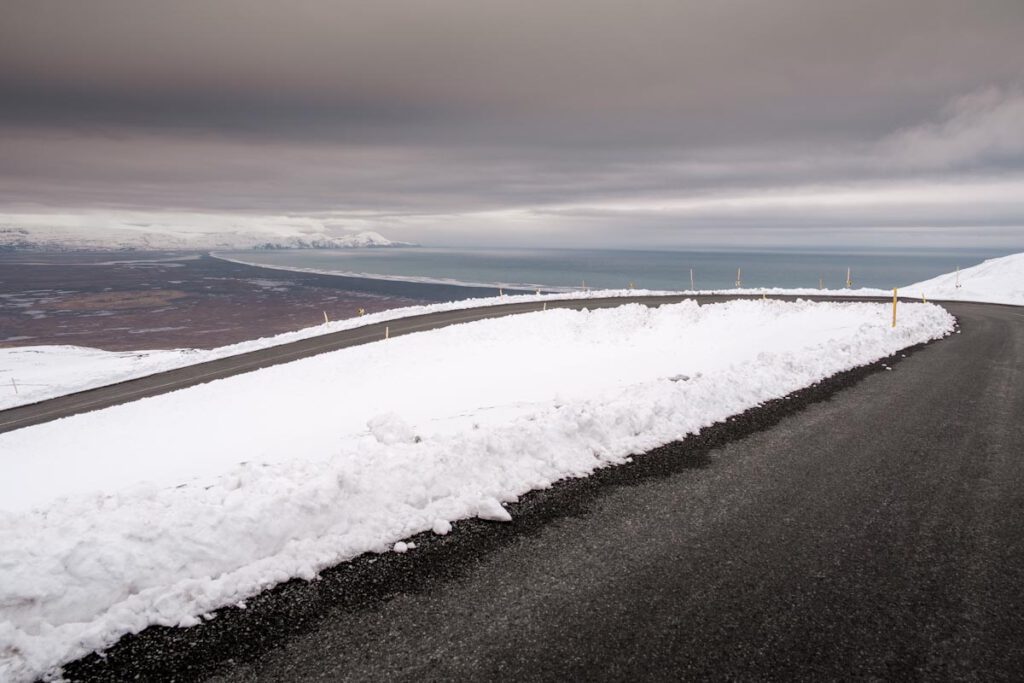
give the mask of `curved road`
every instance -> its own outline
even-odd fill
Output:
[[[540,310],[545,304],[537,302],[508,304],[461,310],[424,314],[327,334],[268,348],[192,365],[139,378],[0,411],[0,433],[172,391],[348,347],[379,341],[387,334],[396,336],[433,329],[455,324]],[[567,308],[574,309],[612,307],[628,303],[639,303],[652,306],[696,298],[703,304],[744,297],[716,296],[675,296],[647,296],[558,301],[547,302],[547,308]]]
[[[384,338],[386,331],[392,337],[466,322],[541,310],[542,303],[515,303],[502,305],[419,315],[318,336],[268,348],[184,367],[6,410],[0,411],[0,433],[164,393],[344,348],[378,341]],[[548,302],[548,308],[593,308],[620,305],[628,301],[655,305],[680,301],[687,297],[646,297],[578,300],[574,301]],[[702,300],[719,300],[725,297],[701,297]]]
[[[880,364],[843,375],[615,468],[523,497],[507,526],[466,520],[447,538],[423,534],[410,554],[363,557],[330,570],[318,582],[291,582],[251,600],[248,609],[226,608],[211,622],[186,630],[154,628],[118,644],[102,659],[93,655],[67,668],[69,679],[162,678],[236,680],[451,680],[901,678],[1012,680],[1024,669],[1024,311],[1013,307],[949,303],[962,332]]]

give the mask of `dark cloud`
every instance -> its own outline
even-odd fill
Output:
[[[947,225],[952,214],[965,225],[1024,225],[1024,209],[1012,202],[998,205],[998,214],[951,210],[943,203],[883,204],[879,212],[845,205],[794,207],[781,215],[764,207],[731,223],[721,211],[642,218],[632,211],[605,212],[598,204],[782,192],[806,198],[810,187],[855,185],[883,189],[894,183],[970,184],[1024,176],[1024,57],[1024,2],[925,0],[824,3],[817,0],[661,2],[452,2],[150,2],[97,0],[85,4],[38,0],[4,6],[0,31],[0,211],[115,209],[320,215],[344,223],[346,216],[432,216],[436,219],[393,224],[403,236],[429,242],[434,234],[467,241],[529,241],[535,233],[517,221],[445,232],[446,220],[479,212],[515,211],[546,218],[546,230],[575,231],[580,241],[608,242],[614,231],[637,225],[662,226],[634,232],[665,238],[674,223],[681,237],[721,227],[722,238],[787,220],[806,232],[836,226],[858,231],[870,219],[895,229]],[[575,205],[596,205],[588,221]]]

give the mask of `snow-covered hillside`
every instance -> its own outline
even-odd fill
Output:
[[[32,226],[6,227],[0,226],[0,249],[37,250],[135,250],[139,251],[241,249],[326,249],[413,246],[409,243],[392,241],[373,231],[335,235],[325,230],[284,226],[255,229],[250,228],[233,230],[189,230],[154,227],[104,227]]]
[[[362,553],[388,551],[397,542],[419,532],[450,533],[451,523],[469,517],[509,519],[502,503],[566,477],[581,477],[834,374],[950,333],[955,321],[937,305],[906,304],[894,330],[886,304],[745,301],[699,306],[693,301],[652,309],[634,304],[591,311],[553,310],[464,324],[346,349],[135,402],[0,435],[0,680],[32,680],[50,668],[152,624],[189,625],[217,606],[233,603],[291,577],[313,578],[319,570]]]
[[[1024,305],[1024,253],[1020,253],[987,260],[980,264],[921,282],[903,287],[900,291],[901,295],[940,300],[955,300]]]

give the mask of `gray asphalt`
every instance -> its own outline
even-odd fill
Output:
[[[583,511],[516,538],[475,563],[457,580],[444,581],[358,609],[328,613],[315,627],[226,672],[229,680],[368,680],[842,678],[1020,679],[1024,672],[1024,318],[1020,309],[949,303],[962,332],[928,346],[768,428],[713,450],[705,465],[602,489]]]
[[[473,309],[425,314],[333,333],[177,369],[0,411],[0,433],[137,400],[303,358],[383,339],[385,335],[398,336],[483,319],[541,310],[545,303],[513,303]],[[680,301],[687,298],[696,298],[704,304],[741,297],[719,296],[639,296],[630,298],[614,298],[548,302],[547,308],[593,309],[617,306],[631,302],[653,306]]]
[[[512,524],[461,521],[449,537],[419,536],[420,547],[405,555],[364,556],[324,573],[320,581],[286,583],[194,629],[152,629],[68,667],[68,679],[363,680],[500,680],[861,679],[1020,680],[1024,664],[1024,315],[1019,308],[972,304],[946,304],[960,321],[960,333],[880,363],[845,374],[616,467],[527,496],[512,507]]]
[[[336,332],[273,347],[194,365],[10,409],[0,411],[0,433],[161,394],[306,357],[381,340],[385,335],[396,336],[482,319],[540,310],[543,303],[516,303],[489,307],[411,316],[390,322],[366,325],[357,329]],[[548,303],[549,308],[596,308],[620,305],[626,301],[620,298],[557,302]],[[638,297],[628,300],[651,305],[680,301],[687,297]],[[725,297],[701,297],[702,301],[721,300]]]

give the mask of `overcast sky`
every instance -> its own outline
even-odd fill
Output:
[[[6,2],[0,12],[0,219],[4,223],[74,220],[86,225],[140,222],[241,225],[294,220],[336,230],[373,228],[391,237],[430,244],[626,246],[886,245],[1024,247],[1024,3],[1020,0],[871,0],[537,1],[189,1]]]

